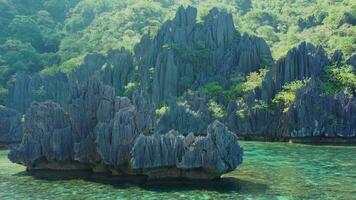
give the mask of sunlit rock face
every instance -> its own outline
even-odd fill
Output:
[[[0,147],[2,143],[4,145],[10,144],[17,143],[21,142],[22,136],[22,115],[16,111],[14,110],[0,105]]]
[[[142,81],[143,88],[152,91],[152,97],[154,105],[159,105],[171,99],[182,95],[188,89],[194,89],[212,80],[217,80],[224,82],[226,76],[233,71],[239,71],[244,73],[248,73],[260,68],[263,65],[272,61],[271,53],[269,47],[263,39],[245,34],[241,37],[240,33],[236,30],[233,21],[232,15],[223,10],[215,8],[211,10],[202,23],[197,23],[197,12],[196,8],[190,7],[185,8],[180,7],[177,12],[175,18],[164,23],[155,38],[151,39],[150,36],[143,36],[142,40],[135,48],[135,54],[139,67],[139,74]]]

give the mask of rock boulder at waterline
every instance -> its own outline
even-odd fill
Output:
[[[11,161],[24,165],[29,169],[50,170],[90,170],[97,172],[118,175],[143,175],[151,179],[170,179],[175,178],[198,179],[213,179],[236,169],[238,165],[242,163],[243,150],[238,144],[236,135],[228,130],[222,123],[216,121],[209,126],[205,136],[195,136],[192,132],[186,137],[176,131],[172,130],[165,134],[153,133],[148,132],[152,127],[150,115],[143,116],[144,112],[127,98],[123,97],[114,97],[108,96],[101,92],[100,88],[107,88],[102,91],[110,91],[109,86],[101,87],[99,81],[96,86],[97,92],[85,92],[86,96],[79,99],[93,99],[85,103],[75,104],[77,108],[69,113],[65,112],[59,105],[50,101],[42,103],[33,103],[25,117],[24,136],[21,145],[12,147],[9,157]],[[92,117],[84,117],[79,120],[73,117],[76,109],[77,115],[87,115]],[[93,79],[91,84],[99,80]],[[88,110],[89,107],[96,110]],[[78,112],[86,110],[86,113]],[[106,96],[103,100],[102,96]]]

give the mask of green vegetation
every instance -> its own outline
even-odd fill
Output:
[[[165,106],[162,106],[162,107],[158,109],[155,111],[156,115],[157,118],[161,118],[163,116],[165,116],[163,115],[169,111],[169,107]]]
[[[298,80],[290,83],[288,83],[283,86],[283,90],[277,94],[273,100],[273,103],[280,104],[281,104],[285,107],[284,112],[288,112],[290,106],[294,103],[296,99],[296,95],[297,91],[303,87],[309,80],[307,79],[303,81]]]
[[[213,117],[219,119],[221,119],[225,117],[226,116],[226,112],[225,111],[224,106],[220,105],[214,100],[210,100],[208,105],[209,107],[210,112],[211,112]]]
[[[122,95],[126,96],[130,96],[128,97],[132,96],[134,91],[139,87],[139,84],[135,82],[129,82],[124,88],[123,94]]]
[[[324,87],[326,92],[332,95],[334,95],[339,92],[343,90],[353,94],[356,94],[356,74],[352,66],[344,66],[340,67],[336,66],[330,66],[325,69],[325,71],[327,78],[325,82],[324,83]]]
[[[251,72],[245,79],[241,74],[237,74],[235,79],[233,78],[236,83],[231,86],[229,90],[224,90],[224,88],[217,82],[211,82],[205,85],[204,87],[204,91],[207,96],[215,100],[219,99],[220,98],[224,98],[227,100],[232,100],[242,96],[242,95],[251,91],[254,90],[262,85],[263,80],[265,76],[268,71],[267,69],[261,69],[257,72]]]
[[[268,70],[264,69],[261,69],[257,72],[253,72],[248,75],[247,78],[246,82],[243,83],[242,86],[244,92],[252,91],[253,90],[262,85],[263,80]]]
[[[180,56],[183,61],[192,62],[197,62],[202,60],[203,59],[207,59],[209,55],[209,51],[207,47],[205,47],[204,43],[201,41],[196,41],[195,47],[190,47],[184,44],[174,44],[164,45],[163,48],[169,49],[174,51]]]
[[[257,100],[254,104],[252,108],[257,110],[268,109],[270,108],[270,105],[269,105],[265,102],[262,100]]]
[[[211,98],[215,98],[223,96],[224,92],[225,92],[222,86],[217,82],[213,82],[206,84],[204,88],[204,92],[207,96]]]

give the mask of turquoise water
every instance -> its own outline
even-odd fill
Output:
[[[342,199],[349,200],[356,199],[356,147],[326,146],[313,146],[290,144],[247,142],[240,142],[245,150],[244,164],[238,170],[226,175],[222,180],[212,183],[151,183],[147,184],[137,183],[100,181],[78,176],[65,176],[58,174],[50,174],[30,175],[24,171],[24,167],[10,163],[7,159],[7,151],[0,151],[0,200],[15,199],[142,199],[270,199],[322,199]]]

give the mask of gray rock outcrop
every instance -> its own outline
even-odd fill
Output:
[[[287,53],[287,56],[279,60],[266,74],[261,86],[243,95],[243,102],[239,103],[234,102],[230,102],[227,108],[227,123],[230,129],[238,132],[241,138],[255,140],[273,140],[284,141],[290,138],[311,138],[315,137],[324,138],[354,138],[356,129],[354,108],[356,104],[355,99],[351,94],[347,95],[342,92],[335,96],[328,94],[325,90],[325,86],[321,82],[326,77],[322,70],[327,66],[331,65],[341,66],[345,64],[350,64],[352,57],[344,64],[342,57],[342,52],[336,51],[329,61],[324,50],[320,47],[316,47],[307,43],[301,43],[298,47],[291,50]],[[281,91],[283,86],[287,83],[305,79],[310,77],[311,81],[297,92],[294,103],[287,109],[272,102],[276,94]]]
[[[269,48],[264,40],[254,36],[250,36],[246,34],[241,38],[240,33],[236,31],[231,14],[216,8],[212,9],[204,19],[204,24],[197,23],[197,12],[196,8],[190,7],[184,8],[180,6],[174,19],[168,21],[163,24],[156,37],[152,39],[148,36],[143,36],[142,40],[135,48],[135,53],[139,68],[139,73],[141,81],[141,86],[152,94],[152,99],[155,106],[159,106],[170,101],[182,95],[189,89],[194,90],[210,81],[215,80],[226,81],[226,75],[234,71],[239,70],[246,73],[256,70],[262,66],[267,62],[272,62],[272,57]]]
[[[284,84],[297,80],[302,80],[306,78],[313,77],[318,77],[321,75],[323,68],[327,66],[330,63],[327,56],[325,51],[322,47],[318,46],[316,47],[309,43],[303,42],[297,47],[293,49],[288,52],[285,58],[279,60],[276,64],[272,69],[274,79],[276,88],[278,91],[281,90]]]
[[[41,76],[37,74],[33,75],[30,75],[24,72],[17,72],[13,80],[8,83],[8,87],[9,93],[8,98],[6,103],[7,107],[12,108],[24,114],[30,106],[34,101],[39,101],[52,100],[62,105],[66,104],[68,98],[67,94],[68,88],[68,79],[66,75],[62,73],[57,73],[53,75],[45,76]]]
[[[96,135],[94,131],[96,126],[100,122],[108,122],[113,118],[115,111],[115,93],[113,88],[102,83],[100,79],[100,74],[96,73],[93,77],[86,81],[75,85],[71,89],[70,101],[68,108],[71,119],[73,123],[73,128],[76,134],[75,152],[76,160],[86,163],[95,163],[101,159],[97,156],[95,145]]]
[[[116,168],[124,167],[128,165],[131,158],[130,153],[136,139],[143,130],[140,129],[136,107],[131,104],[129,99],[125,98],[118,98],[117,104],[118,112],[116,112],[115,116],[110,122],[106,123],[99,123],[95,129],[96,137],[97,149],[105,164],[110,166]]]
[[[84,143],[80,145],[94,145],[97,151],[91,157],[98,155],[98,159],[102,159],[102,163],[95,160],[83,160],[82,151],[77,151],[75,146],[77,138],[75,127],[69,116],[58,104],[51,102],[33,103],[25,118],[25,134],[21,144],[13,147],[9,156],[11,161],[24,165],[30,170],[36,169],[67,170],[92,170],[98,172],[110,172],[116,174],[145,175],[150,179],[184,178],[191,179],[213,179],[218,178],[223,174],[234,170],[242,161],[243,152],[237,141],[237,136],[228,130],[224,125],[217,121],[210,125],[205,136],[196,136],[192,133],[186,137],[173,130],[166,134],[160,134],[156,133],[151,136],[146,136],[139,129],[136,109],[127,98],[118,98],[118,111],[110,122],[100,122],[95,129],[96,137],[95,144]],[[105,170],[96,171],[100,168]],[[89,149],[93,147],[85,147]]]
[[[62,107],[67,108],[69,103],[70,94],[68,91],[77,84],[79,84],[87,81],[96,73],[98,73],[101,81],[113,87],[116,94],[122,93],[126,85],[133,79],[134,69],[133,57],[131,53],[123,49],[110,51],[107,57],[97,53],[91,53],[86,55],[82,64],[69,75],[62,73],[61,72],[49,75],[29,74],[25,72],[18,72],[11,81],[8,82],[8,86],[9,94],[6,103],[7,107],[12,108],[24,114],[34,101],[40,102],[50,100],[60,104]]]
[[[21,142],[22,138],[22,116],[21,114],[14,110],[0,105],[0,144],[6,145]]]
[[[289,126],[284,128],[285,130],[289,130],[292,137],[336,137],[349,138],[356,137],[356,131],[355,127],[356,121],[356,99],[352,97],[341,93],[335,96],[328,95],[324,93],[321,85],[316,81],[312,80],[307,86],[298,91],[297,96],[297,100],[295,104],[288,113],[288,118],[289,122],[285,124]]]
[[[166,134],[156,134],[149,136],[140,135],[135,144],[132,150],[132,158],[131,163],[133,170],[146,175],[151,179],[170,178],[212,179],[220,177],[223,174],[234,170],[238,165],[242,163],[242,157],[243,153],[242,148],[238,145],[236,135],[229,131],[224,125],[216,121],[208,127],[207,136],[196,136],[192,133],[185,137],[181,135],[177,132],[172,130]]]
[[[58,104],[48,101],[43,103],[33,103],[25,116],[24,127],[24,135],[20,145],[12,148],[9,158],[12,161],[26,166],[30,169],[45,169],[51,166],[55,169],[78,169],[74,161],[74,142],[75,140],[73,132],[74,131],[69,116]]]
[[[213,122],[208,106],[208,100],[204,95],[200,94],[191,94],[185,93],[183,97],[174,101],[170,102],[167,107],[167,111],[158,119],[157,123],[156,132],[163,134],[168,132],[173,129],[184,135],[187,135],[192,132],[196,134],[206,134],[206,130],[209,124]]]

